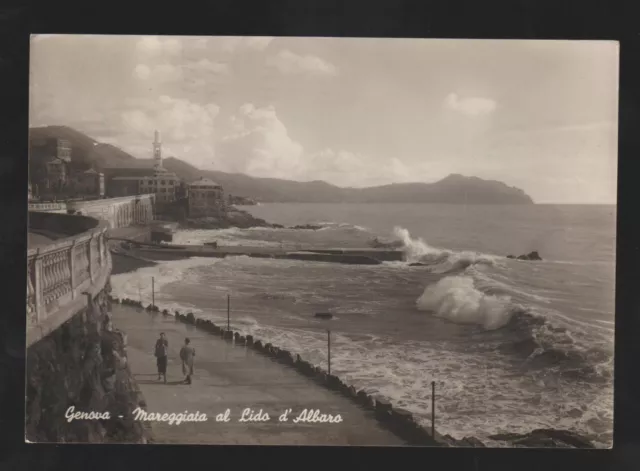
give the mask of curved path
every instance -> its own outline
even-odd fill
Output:
[[[379,425],[371,413],[360,408],[348,399],[321,386],[294,370],[248,348],[235,346],[217,337],[176,321],[172,318],[124,306],[113,304],[113,325],[127,333],[129,366],[145,398],[148,413],[193,413],[198,411],[207,415],[208,421],[169,425],[165,422],[151,422],[154,442],[180,444],[261,445],[347,445],[374,446],[405,445],[403,441]],[[187,335],[196,350],[195,377],[192,385],[181,384],[182,376],[178,353]],[[161,332],[165,332],[169,342],[169,355],[167,384],[158,381],[153,353],[155,342]],[[292,423],[293,419],[305,408],[318,409],[324,414],[341,415],[342,423]],[[238,421],[246,407],[257,413],[261,409],[271,417],[269,422],[242,423]],[[216,415],[224,413],[227,408],[231,413],[229,422],[216,422]],[[277,417],[287,409],[293,409],[288,422],[280,423]]]

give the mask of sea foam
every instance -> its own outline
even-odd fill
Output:
[[[432,285],[427,286],[423,293],[416,302],[418,310],[433,312],[436,316],[458,323],[482,325],[487,331],[505,326],[511,319],[512,313],[509,296],[500,296],[488,295],[475,288],[473,279],[466,276],[450,276],[442,279]]]
[[[434,247],[430,245],[421,238],[413,238],[407,229],[400,227],[394,227],[394,237],[402,242],[406,262],[413,263],[422,263],[431,266],[432,273],[446,273],[459,270],[463,270],[469,266],[478,264],[487,265],[495,265],[502,258],[497,256],[478,252],[462,251],[458,252]]]

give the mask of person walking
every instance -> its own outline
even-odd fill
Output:
[[[166,374],[168,354],[168,341],[166,338],[165,333],[161,333],[160,338],[156,341],[155,350],[155,354],[157,361],[158,376],[158,380],[161,380],[164,376],[164,382],[167,382]]]
[[[190,339],[185,337],[185,343],[180,351],[180,357],[182,361],[182,369],[185,376],[185,384],[191,384],[192,380],[194,360],[195,354],[195,350],[190,344]]]

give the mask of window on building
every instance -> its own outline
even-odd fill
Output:
[[[164,185],[165,185],[165,180],[161,180],[161,184]]]

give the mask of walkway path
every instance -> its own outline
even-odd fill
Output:
[[[44,246],[48,245],[55,240],[65,236],[56,236],[51,234],[47,235],[32,232],[28,232],[28,236],[27,245],[28,249],[36,248],[40,246]]]
[[[347,399],[315,383],[291,368],[278,363],[248,348],[236,346],[214,336],[178,322],[172,318],[113,304],[114,325],[127,333],[129,365],[147,402],[147,411],[163,413],[199,412],[207,414],[208,421],[171,425],[161,422],[151,422],[154,439],[157,443],[268,445],[404,445],[403,441],[379,425],[370,412],[365,411]],[[196,350],[195,377],[192,385],[179,384],[183,380],[178,353],[187,335]],[[161,332],[165,332],[169,343],[169,356],[167,385],[158,381],[153,353],[155,342]],[[292,423],[293,418],[305,409],[318,409],[325,414],[341,415],[343,423]],[[262,423],[238,423],[244,408],[268,413],[272,420]],[[224,413],[227,408],[231,411],[230,422],[215,422],[216,415]],[[288,422],[280,423],[277,417],[287,409],[293,409]]]

